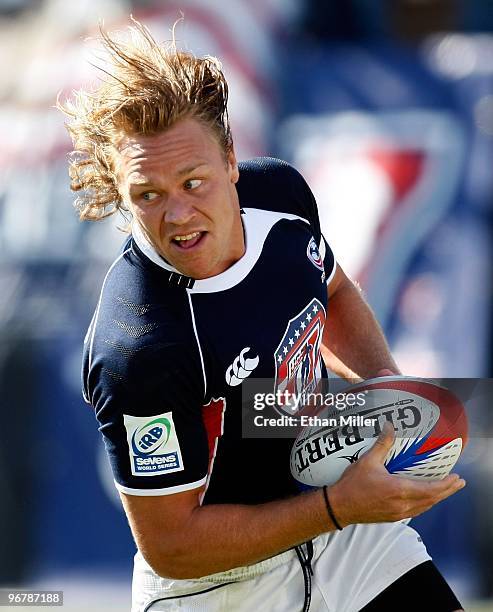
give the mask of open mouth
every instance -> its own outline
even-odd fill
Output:
[[[207,232],[192,232],[192,233],[181,235],[176,236],[172,239],[172,243],[178,248],[183,250],[187,250],[192,248],[200,243],[203,239],[206,233]]]

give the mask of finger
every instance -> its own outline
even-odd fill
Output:
[[[436,482],[440,482],[444,484],[445,485],[452,485],[461,484],[461,489],[465,484],[467,482],[456,473],[453,473],[448,475],[440,481],[434,481]]]
[[[406,487],[405,496],[411,499],[426,499],[439,501],[462,489],[466,484],[465,480],[461,478],[456,474],[452,474],[441,480],[425,482],[420,480],[406,479]]]
[[[385,421],[381,432],[372,448],[368,451],[367,456],[374,458],[377,461],[383,464],[395,440],[395,431],[391,424],[387,421]]]
[[[440,491],[439,493],[435,492],[431,496],[431,492],[435,487],[431,486],[425,487],[429,490],[425,493],[421,492],[422,493],[415,498],[411,497],[408,498],[410,505],[406,516],[409,518],[417,516],[429,510],[435,505],[461,490],[467,483],[457,475],[451,475],[455,477],[449,480],[450,485]],[[435,483],[430,483],[428,484],[432,485]]]
[[[450,491],[454,492],[461,489],[466,485],[466,481],[457,474],[450,474],[441,480],[433,481],[429,483],[431,490],[435,490],[437,494],[444,493],[450,490]]]
[[[463,479],[458,479],[457,483],[451,488],[449,488],[444,491],[438,496],[436,496],[427,502],[425,503],[418,504],[412,508],[410,516],[416,516],[425,512],[432,508],[433,506],[451,496],[456,493],[464,487],[466,483]]]
[[[462,489],[466,486],[466,481],[457,475],[452,475],[457,477],[454,480],[450,480],[449,486],[444,490],[442,494],[440,494],[441,500],[446,498],[456,493]]]

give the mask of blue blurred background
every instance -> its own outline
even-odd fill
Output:
[[[145,0],[0,0],[0,140],[0,391],[3,425],[0,436],[0,586],[65,589],[65,610],[128,610],[134,546],[109,473],[93,414],[82,400],[79,385],[81,345],[106,270],[123,240],[122,219],[80,224],[68,186],[67,155],[70,145],[61,114],[53,108],[58,91],[64,95],[97,79],[93,67],[95,43],[99,18],[108,30],[125,29],[130,13],[147,25],[158,40],[169,40],[171,27],[182,11],[186,19],[177,28],[178,39],[195,53],[217,55],[223,62],[231,89],[230,113],[238,158],[267,154],[288,159],[305,175],[317,197],[324,231],[344,269],[359,281],[387,334],[398,363],[406,374],[434,377],[489,377],[492,359],[493,63],[493,1],[485,0]],[[471,439],[458,468],[470,483],[466,490],[414,521],[441,570],[454,586],[469,610],[493,610],[493,509],[493,442],[485,436]]]

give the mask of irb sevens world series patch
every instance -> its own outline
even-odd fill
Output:
[[[132,476],[149,476],[180,471],[184,469],[180,448],[171,412],[159,415],[147,417],[140,417],[124,415],[124,424],[126,429]]]

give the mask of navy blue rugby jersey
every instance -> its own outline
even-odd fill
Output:
[[[107,274],[85,342],[83,373],[84,398],[94,407],[118,490],[135,495],[165,495],[206,486],[201,503],[262,503],[298,492],[288,464],[293,439],[242,439],[241,385],[247,376],[273,379],[274,391],[287,389],[299,373],[298,368],[306,368],[302,376],[316,378],[327,376],[319,353],[327,303],[327,285],[336,270],[333,254],[322,236],[315,199],[302,176],[286,163],[266,157],[240,163],[240,178],[237,186],[246,240],[246,252],[239,261],[219,275],[199,281],[181,275],[157,254],[137,227]]]

